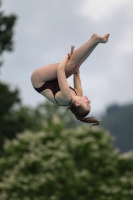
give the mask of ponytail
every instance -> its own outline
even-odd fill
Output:
[[[99,122],[96,118],[92,117],[90,117],[84,118],[86,117],[81,117],[75,116],[76,118],[77,119],[82,122],[87,123],[91,123],[93,124],[89,127],[91,128],[92,126],[99,125],[100,121]]]
[[[100,121],[93,117],[84,117],[87,116],[89,113],[89,111],[85,111],[82,106],[80,106],[76,107],[72,102],[71,105],[66,109],[68,109],[75,115],[76,119],[82,122],[87,123],[91,123],[93,124],[89,127],[91,128],[93,126],[101,124],[100,123]]]

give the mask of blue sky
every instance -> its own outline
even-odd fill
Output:
[[[133,102],[133,94],[132,90],[133,84],[133,1],[131,0],[72,0],[38,0],[25,0],[21,1],[15,0],[3,0],[2,9],[7,14],[15,13],[18,17],[18,19],[15,27],[14,44],[14,51],[11,53],[5,53],[3,57],[4,61],[4,64],[1,70],[1,79],[12,86],[10,88],[18,87],[20,91],[20,95],[24,104],[34,106],[45,100],[43,96],[39,95],[32,87],[30,80],[30,77],[33,71],[38,67],[44,66],[53,63],[58,62],[64,58],[70,49],[71,45],[74,45],[76,49],[90,38],[93,33],[98,33],[100,36],[110,32],[110,38],[107,44],[101,44],[96,48],[88,59],[84,63],[81,67],[81,77],[84,94],[88,96],[91,101],[92,112],[103,112],[108,105],[115,103],[124,104]],[[72,77],[67,80],[71,86],[73,86]]]

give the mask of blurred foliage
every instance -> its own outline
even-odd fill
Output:
[[[75,118],[72,113],[68,110],[67,111],[67,107],[62,107],[55,104],[48,102],[50,101],[45,101],[45,102],[38,105],[35,110],[39,112],[42,117],[42,119],[45,123],[45,126],[47,123],[47,127],[50,127],[54,120],[55,121],[63,122],[62,125],[63,123],[63,128],[70,128],[75,127],[79,124],[77,120],[75,120]]]
[[[112,137],[107,133],[96,129],[91,130],[88,128],[84,127],[62,130],[59,122],[51,123],[51,130],[48,132],[43,132],[33,133],[27,130],[25,133],[17,135],[17,138],[12,141],[6,141],[4,147],[5,155],[0,158],[0,199],[5,200],[39,200],[71,200],[69,199],[84,200],[88,199],[95,200],[129,200],[133,199],[133,154],[120,156],[119,152],[112,147]]]
[[[1,149],[6,138],[11,139],[15,138],[17,133],[23,132],[25,130],[30,130],[34,132],[46,129],[49,130],[51,129],[51,124],[53,120],[56,121],[63,121],[66,123],[61,123],[62,129],[68,127],[74,127],[76,126],[76,122],[73,117],[70,113],[66,112],[66,108],[60,107],[51,103],[46,101],[45,103],[39,105],[35,108],[33,108],[26,106],[22,106],[21,103],[18,90],[16,90],[12,91],[8,85],[1,83],[0,84],[0,95],[1,93],[0,100],[0,114],[1,112],[0,119],[0,145]],[[44,127],[45,124],[45,129]]]
[[[130,150],[133,149],[133,111],[133,104],[130,104],[122,106],[118,105],[113,105],[108,107],[105,114],[102,118],[103,123],[101,123],[102,127],[103,127],[111,132],[116,138],[115,143],[114,141],[115,146],[119,148],[122,151],[120,152],[125,152]]]
[[[1,56],[3,52],[6,51],[12,51],[13,49],[13,32],[14,34],[13,29],[14,25],[16,21],[16,16],[12,14],[7,16],[8,15],[4,15],[4,12],[0,11],[0,54]],[[0,66],[2,63],[2,59],[0,62]],[[0,2],[0,8],[1,6],[1,0]]]
[[[43,129],[42,117],[40,113],[35,109],[30,108],[25,106],[21,106],[21,102],[19,97],[19,93],[18,90],[16,90],[12,91],[8,85],[1,83],[0,84],[0,95],[1,93],[0,100],[0,125],[0,148],[2,149],[3,144],[6,138],[11,139],[12,139],[16,137],[16,134],[22,132],[27,129],[34,131],[38,131]]]
[[[18,96],[18,92],[17,90],[11,91],[9,90],[9,86],[5,84],[1,83],[0,84],[0,95],[1,93],[0,98],[0,147],[3,143],[4,139],[4,137],[9,137],[10,139],[10,135],[14,134],[12,133],[12,129],[14,129],[16,127],[13,127],[14,123],[13,125],[12,123],[13,121],[12,115],[11,112],[11,108],[15,105],[13,104],[17,103],[15,104],[20,103],[20,100]],[[12,126],[12,127],[11,129],[11,124]],[[13,137],[12,135],[11,137]]]

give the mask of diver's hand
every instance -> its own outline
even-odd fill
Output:
[[[78,75],[80,74],[80,70],[79,69],[73,74]]]
[[[76,47],[72,46],[71,45],[71,50],[69,54],[67,55],[69,55],[68,60],[70,59],[74,51],[74,48]]]
[[[60,62],[57,68],[57,69],[61,69],[65,70],[65,69],[67,65],[67,61],[68,63],[69,57],[71,55],[67,54],[65,58]]]

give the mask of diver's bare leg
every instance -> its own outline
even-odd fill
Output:
[[[97,35],[98,34],[93,34],[89,41],[88,41],[80,47],[75,51],[74,52],[71,57],[69,61],[68,62],[66,69],[66,74],[68,73],[69,76],[70,71],[69,71],[71,67],[73,69],[74,68],[76,69],[80,67],[80,66],[89,56],[95,48],[99,43],[106,43],[108,41],[109,35],[110,34],[106,34],[106,35],[102,37]]]
[[[95,34],[93,34],[89,41],[88,41],[76,50],[74,52],[74,47],[72,47],[70,54],[70,58],[68,62],[65,70],[66,76],[67,78],[71,76],[71,75],[75,73],[75,72],[80,66],[88,57],[92,52],[96,46],[100,43],[106,43],[108,40],[109,34],[106,34],[106,35],[102,37]],[[34,86],[36,87],[40,87],[42,84],[44,82],[52,80],[57,79],[57,68],[59,64],[60,63],[56,63],[54,64],[53,64],[39,68],[33,72],[31,79]]]

